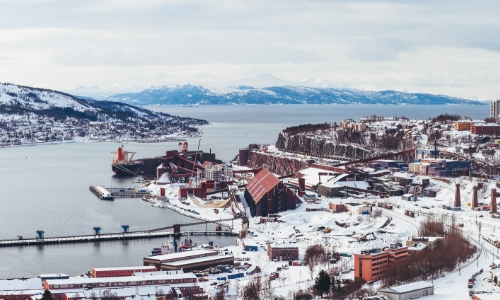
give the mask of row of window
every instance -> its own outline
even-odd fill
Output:
[[[49,289],[54,289],[77,288],[96,287],[100,287],[131,286],[144,285],[167,284],[171,284],[190,283],[195,282],[193,278],[186,278],[182,279],[162,280],[146,280],[140,281],[118,282],[109,282],[91,283],[73,284],[69,284],[49,285]]]

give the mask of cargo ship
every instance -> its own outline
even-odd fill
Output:
[[[140,170],[143,165],[143,161],[137,160],[133,160],[133,156],[134,156],[136,152],[130,152],[125,150],[123,145],[119,147],[117,152],[112,152],[114,155],[112,163],[112,171],[118,176],[137,176]]]

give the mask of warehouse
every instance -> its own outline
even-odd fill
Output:
[[[153,266],[160,270],[161,268],[161,264],[164,263],[190,259],[211,256],[217,256],[219,251],[213,250],[192,250],[194,251],[179,252],[168,254],[149,257],[145,257],[143,260],[144,266]]]
[[[287,261],[292,260],[298,260],[299,258],[299,251],[297,246],[293,246],[290,244],[268,244],[268,255],[270,260],[277,260],[281,261],[283,260]]]
[[[370,214],[372,210],[372,208],[371,206],[367,206],[363,204],[357,203],[345,203],[344,206],[346,209],[348,211],[353,214]]]
[[[434,294],[434,286],[430,283],[422,281],[412,283],[398,286],[380,288],[382,289],[377,290],[377,295],[383,295],[387,296],[391,300],[402,300],[413,299]]]
[[[234,256],[230,255],[218,255],[216,256],[208,256],[174,261],[170,262],[162,263],[160,268],[165,271],[174,270],[182,270],[186,272],[189,272],[193,270],[203,270],[207,268],[214,267],[220,265],[234,265]]]
[[[144,272],[156,272],[157,268],[153,266],[137,266],[135,267],[124,267],[102,268],[93,268],[92,271],[92,277],[96,278],[103,277],[112,277],[131,276],[135,273]]]

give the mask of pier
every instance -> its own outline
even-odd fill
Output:
[[[54,237],[43,237],[43,231],[38,231],[39,237],[35,238],[27,238],[19,237],[18,239],[6,240],[0,240],[0,247],[30,246],[56,244],[86,243],[95,242],[114,241],[144,239],[185,236],[190,235],[208,235],[231,236],[236,236],[239,234],[229,230],[222,230],[222,226],[219,223],[223,221],[229,221],[234,219],[221,219],[221,220],[194,222],[195,223],[175,224],[170,226],[149,230],[128,232],[128,226],[124,228],[124,232],[118,233],[112,233],[85,235]],[[192,230],[180,231],[182,225],[183,227],[203,224],[208,225],[208,223],[214,223],[218,224],[216,230]],[[99,229],[95,232],[100,232],[100,227],[95,227],[94,230]],[[166,230],[173,229],[170,231]]]
[[[127,188],[107,188],[100,186],[89,186],[89,190],[96,195],[99,199],[104,200],[113,200],[116,198],[134,198],[146,196],[151,195],[148,191],[143,189]]]

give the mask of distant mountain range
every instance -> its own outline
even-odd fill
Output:
[[[0,114],[5,115],[34,113],[38,115],[59,118],[73,117],[82,119],[93,120],[103,120],[111,118],[118,119],[125,119],[130,118],[146,120],[159,119],[165,120],[174,123],[207,124],[207,121],[187,118],[181,118],[162,113],[155,112],[142,108],[119,102],[82,99],[68,94],[52,90],[29,87],[6,83],[0,83]]]
[[[166,86],[146,89],[140,92],[116,94],[105,99],[135,105],[224,105],[259,104],[280,104],[284,105],[297,104],[369,104],[394,105],[486,105],[486,102],[470,100],[442,95],[436,95],[421,93],[407,93],[390,90],[384,91],[368,91],[352,89],[325,87],[297,86],[287,86],[255,87],[242,85],[228,88],[212,88],[188,84],[184,85]],[[332,85],[327,82],[318,81],[311,79],[308,85],[320,85],[327,86]]]

